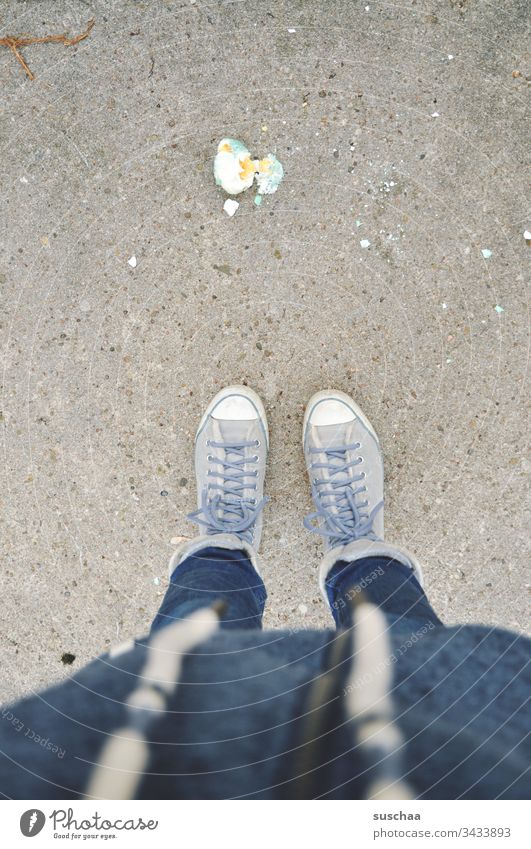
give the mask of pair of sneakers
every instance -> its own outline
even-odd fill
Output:
[[[305,412],[303,428],[303,447],[315,510],[304,519],[305,528],[324,537],[326,559],[330,565],[355,542],[371,542],[371,553],[393,555],[399,550],[378,546],[384,535],[383,487],[384,483],[383,460],[377,436],[370,422],[350,396],[340,391],[320,391],[310,399]],[[199,508],[188,516],[202,528],[203,541],[216,545],[217,541],[204,539],[216,535],[226,548],[240,546],[256,554],[260,544],[264,506],[268,499],[263,495],[269,440],[268,424],[262,401],[254,391],[245,386],[235,385],[221,390],[210,402],[200,422],[195,441],[195,465]],[[396,558],[406,563],[420,576],[418,566],[409,555],[399,552]]]

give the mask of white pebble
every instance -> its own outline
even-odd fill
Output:
[[[525,230],[523,235],[525,240],[531,240],[531,233],[529,230]]]
[[[231,217],[235,214],[239,206],[238,202],[230,198],[225,201],[223,208],[227,215]]]
[[[368,248],[370,245],[371,244],[369,240],[367,239],[362,239],[364,240],[360,240],[360,246],[363,248]]]
[[[184,536],[176,536],[172,538],[171,537],[170,543],[173,545],[178,545],[188,539],[188,537]]]
[[[128,259],[128,264],[131,266],[129,267],[135,268],[137,264],[137,260],[135,254]]]
[[[308,607],[304,604],[302,603],[298,605],[298,609],[301,614],[306,614],[308,610]]]
[[[440,117],[440,114],[437,112],[435,112],[431,114],[431,117],[435,118]]]

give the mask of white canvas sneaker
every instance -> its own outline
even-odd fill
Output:
[[[269,440],[267,420],[263,405],[258,395],[248,387],[236,385],[223,389],[212,399],[202,418],[196,435],[195,448],[195,464],[198,500],[198,509],[189,515],[190,519],[204,528],[203,535],[230,534],[249,544],[257,551],[259,546],[262,527],[262,511],[268,499],[263,496],[266,462]]]
[[[327,599],[325,586],[327,574],[337,561],[351,562],[369,556],[384,556],[409,566],[422,586],[423,580],[421,566],[410,552],[384,542],[384,477],[383,458],[376,432],[368,419],[350,396],[340,391],[320,391],[311,398],[306,409],[303,428],[303,447],[316,511],[305,517],[304,524],[307,529],[322,536],[325,544],[325,556],[320,566],[319,581],[323,597]]]
[[[322,391],[313,396],[307,406],[303,425],[303,447],[316,511],[305,518],[304,524],[307,529],[324,537],[326,551],[361,538],[383,539],[384,529],[383,502],[383,487],[384,481],[383,460],[377,436],[368,419],[349,396],[339,391]]]

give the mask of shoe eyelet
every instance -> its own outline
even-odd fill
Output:
[[[261,445],[261,441],[260,440],[256,440],[255,442],[255,446],[258,447],[262,446]]]
[[[361,473],[362,479],[365,479],[366,478],[366,474],[365,471],[362,471]]]
[[[207,462],[213,462],[215,458],[210,454],[208,454],[207,457]]]
[[[206,446],[209,447],[210,447],[210,439],[207,439],[205,443]]]

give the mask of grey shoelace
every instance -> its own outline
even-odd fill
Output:
[[[382,500],[369,514],[366,510],[369,501],[356,502],[357,496],[367,491],[365,485],[355,486],[365,477],[364,473],[352,474],[349,470],[363,462],[360,458],[347,462],[347,452],[360,449],[360,442],[334,448],[310,447],[310,453],[325,455],[326,461],[312,463],[310,469],[326,469],[330,475],[323,479],[316,478],[312,482],[312,495],[317,508],[315,512],[307,515],[304,520],[305,528],[328,539],[333,547],[346,544],[363,537],[376,538],[372,527],[375,516],[383,506]],[[319,524],[312,524],[317,520]]]
[[[201,507],[188,515],[189,519],[206,528],[207,534],[228,533],[236,534],[247,542],[252,543],[254,524],[269,498],[264,497],[257,503],[255,498],[244,497],[245,490],[256,490],[256,483],[249,483],[245,479],[258,477],[257,469],[249,471],[246,467],[256,464],[259,459],[257,455],[248,456],[249,449],[259,447],[259,442],[255,440],[233,443],[208,440],[207,445],[223,452],[223,458],[212,455],[209,461],[218,467],[208,471],[208,476],[213,479],[203,490],[201,497]]]

